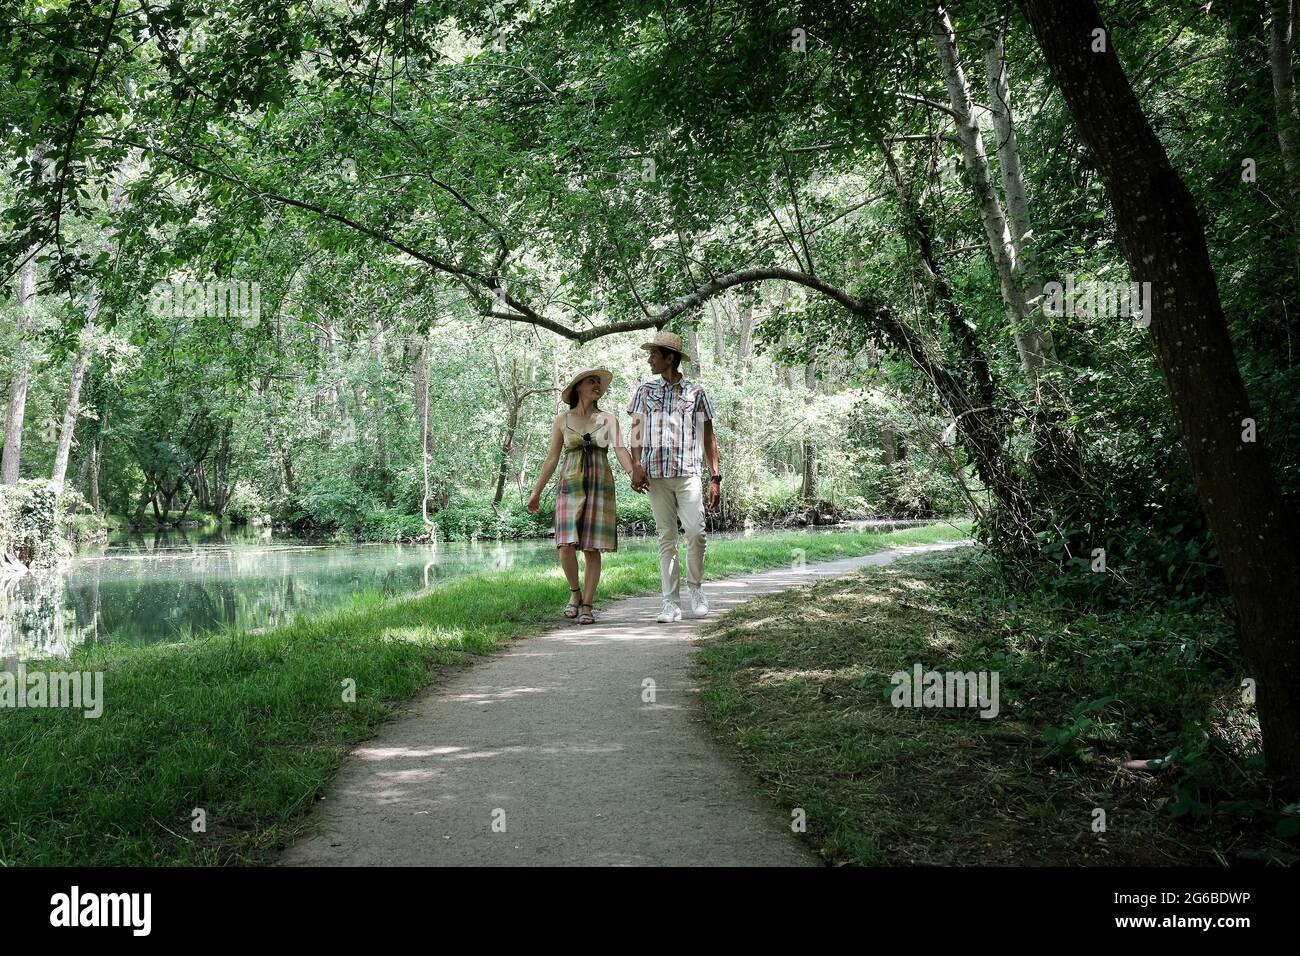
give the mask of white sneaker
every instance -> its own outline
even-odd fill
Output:
[[[666,623],[677,622],[681,620],[682,616],[679,606],[670,600],[664,598],[661,610],[657,617],[658,623]]]
[[[709,606],[701,588],[688,588],[692,615],[696,617],[705,617],[709,612]]]

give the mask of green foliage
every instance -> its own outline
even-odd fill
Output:
[[[33,569],[51,567],[58,563],[65,547],[62,532],[63,511],[58,493],[51,481],[26,479],[14,485],[0,485],[0,557],[10,557]]]
[[[369,541],[411,541],[427,533],[422,517],[393,509],[383,508],[367,512],[358,527],[350,530],[358,536]]]
[[[1150,600],[1139,591],[1127,605],[1104,609],[1052,587],[1026,593],[978,549],[901,560],[890,566],[756,600],[716,622],[701,657],[703,703],[715,728],[735,742],[742,762],[785,807],[826,807],[824,814],[808,813],[810,837],[830,862],[884,865],[905,863],[1026,864],[1218,862],[1226,859],[1296,861],[1296,806],[1281,804],[1262,772],[1258,719],[1238,687],[1243,670],[1233,637],[1230,609],[1223,599]],[[916,663],[929,669],[998,672],[1000,707],[996,721],[967,710],[895,708],[889,701],[889,676]],[[1088,823],[1093,807],[1105,807],[1110,817],[1103,856]]]
[[[234,523],[242,523],[268,516],[268,505],[254,485],[247,481],[237,481],[234,485],[226,506],[226,514]]]
[[[544,502],[536,515],[529,514],[522,504],[505,502],[495,510],[488,499],[477,497],[458,500],[436,513],[433,519],[438,525],[440,536],[447,540],[456,540],[535,537],[553,533],[554,523],[554,504]]]

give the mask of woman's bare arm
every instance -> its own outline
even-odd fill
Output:
[[[563,443],[562,416],[557,416],[553,425],[550,443],[548,449],[547,456],[542,465],[539,477],[536,483],[532,497],[540,500],[541,493],[553,475],[558,463]]]

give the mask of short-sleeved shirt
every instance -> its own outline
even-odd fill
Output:
[[[703,387],[684,378],[671,385],[661,378],[638,386],[627,410],[632,417],[632,432],[628,445],[643,448],[641,463],[648,477],[657,478],[701,475],[703,421],[714,419],[714,409]]]

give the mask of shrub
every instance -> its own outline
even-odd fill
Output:
[[[226,506],[226,514],[233,523],[242,523],[267,515],[270,509],[268,504],[253,484],[240,480],[235,485]]]
[[[16,485],[0,486],[0,553],[6,561],[16,561],[30,568],[54,567],[65,553],[66,547],[61,530],[62,510],[58,493],[52,482],[45,480],[22,480]]]
[[[63,494],[60,510],[60,533],[64,540],[70,544],[104,540],[107,533],[107,523],[104,517],[96,512],[84,495],[74,489],[68,489]]]
[[[539,536],[550,533],[554,520],[554,502],[544,500],[537,515],[529,514],[523,504],[503,502],[496,511],[491,506],[490,501],[485,498],[455,500],[432,518],[439,524],[439,534],[447,540],[464,540],[474,537],[497,538],[517,538]]]
[[[363,538],[370,541],[393,541],[412,540],[427,534],[422,518],[419,514],[409,514],[398,509],[384,508],[367,514],[362,521],[360,532]]]

